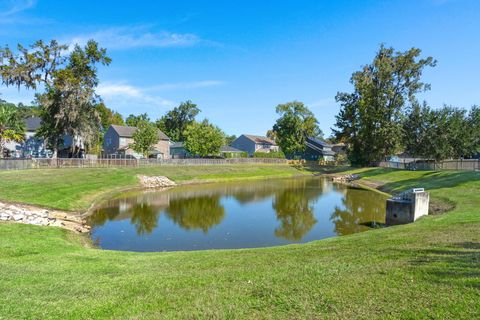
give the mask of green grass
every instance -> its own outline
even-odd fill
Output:
[[[136,175],[140,174],[149,175],[164,175],[179,183],[210,180],[223,181],[238,179],[282,177],[288,177],[304,173],[288,165],[256,165],[226,165],[204,166],[174,166],[131,168],[89,168],[67,169],[53,169],[45,170],[39,169],[19,171],[0,171],[0,200],[19,202],[72,211],[84,211],[89,208],[92,203],[109,194],[121,190],[138,186],[139,182]]]
[[[160,253],[140,253],[107,251],[83,247],[81,237],[64,230],[8,223],[0,223],[0,319],[82,319],[103,318],[126,319],[194,318],[221,319],[229,318],[268,319],[330,318],[335,319],[479,319],[480,313],[480,172],[412,172],[381,169],[362,169],[353,171],[362,175],[364,181],[383,181],[387,190],[397,192],[415,186],[426,187],[434,199],[441,198],[455,203],[455,210],[442,215],[425,217],[412,224],[368,231],[363,233],[318,241],[307,244],[258,249]],[[2,186],[2,192],[16,182],[13,178]],[[53,185],[45,189],[55,190]]]

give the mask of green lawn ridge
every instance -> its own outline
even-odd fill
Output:
[[[284,164],[242,164],[240,165],[212,165],[190,166],[166,166],[131,168],[76,168],[54,169],[37,169],[18,171],[0,171],[0,200],[25,203],[69,211],[86,211],[92,203],[119,191],[140,186],[137,175],[163,175],[178,183],[209,181],[225,181],[239,179],[252,179],[282,177],[290,177],[301,174],[309,174],[302,168],[297,168]]]
[[[307,244],[255,249],[157,253],[140,253],[100,250],[84,246],[85,238],[62,229],[0,222],[0,319],[160,319],[198,318],[211,319],[296,319],[302,318],[357,319],[478,319],[480,315],[480,172],[448,172],[400,171],[374,168],[347,171],[360,174],[363,182],[383,182],[385,191],[398,192],[413,187],[425,187],[434,199],[441,198],[456,204],[453,211],[439,215],[424,217],[412,224],[373,230],[368,232],[316,241]],[[16,185],[28,190],[28,173],[19,172],[18,182],[8,174],[1,192]],[[118,172],[106,173],[98,170],[97,184],[106,175],[115,178],[114,187],[132,179]],[[48,177],[58,171],[38,171],[51,185],[43,189],[55,190],[62,179]],[[38,188],[39,177],[31,175],[33,189]],[[182,179],[198,178],[185,172]]]

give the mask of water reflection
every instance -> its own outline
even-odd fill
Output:
[[[341,190],[344,195],[341,206],[336,206],[334,211],[332,214],[331,219],[335,226],[335,230],[338,235],[345,235],[359,232],[368,229],[365,224],[379,224],[384,223],[386,208],[385,197],[381,194],[368,191],[368,190],[356,188],[348,188],[344,187]]]
[[[135,225],[136,231],[138,235],[149,234],[157,227],[158,217],[160,213],[154,206],[143,203],[135,203],[131,208],[131,218],[130,220],[133,225]]]
[[[277,192],[274,198],[272,206],[276,213],[276,216],[281,225],[275,229],[275,235],[289,240],[296,241],[301,240],[304,235],[310,231],[317,221],[314,216],[314,209],[313,204],[318,197],[323,191],[322,180],[294,180],[289,183],[288,187],[281,191]]]
[[[383,222],[385,214],[385,199],[383,195],[366,190],[334,185],[328,180],[320,178],[282,179],[281,180],[215,184],[180,187],[161,192],[153,191],[130,194],[108,201],[87,219],[93,228],[92,236],[103,248],[142,251],[177,250],[187,250],[217,248],[253,247],[284,244],[294,242],[305,242],[336,235],[341,235],[368,230],[366,222]]]
[[[171,201],[169,206],[165,211],[165,212],[169,218],[184,229],[201,229],[205,234],[213,226],[219,224],[224,217],[225,211],[224,207],[220,203],[220,195],[213,195],[211,196],[194,197],[185,199],[175,199]]]

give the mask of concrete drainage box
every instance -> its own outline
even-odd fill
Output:
[[[395,197],[387,200],[386,209],[386,225],[393,225],[404,224],[413,222],[422,216],[428,215],[429,205],[429,194],[422,188],[415,188],[401,194],[399,197]]]

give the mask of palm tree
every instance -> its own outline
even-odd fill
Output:
[[[14,105],[0,102],[0,158],[3,157],[5,147],[6,143],[12,141],[17,142],[22,142],[25,138],[25,124],[19,116],[17,109]]]

